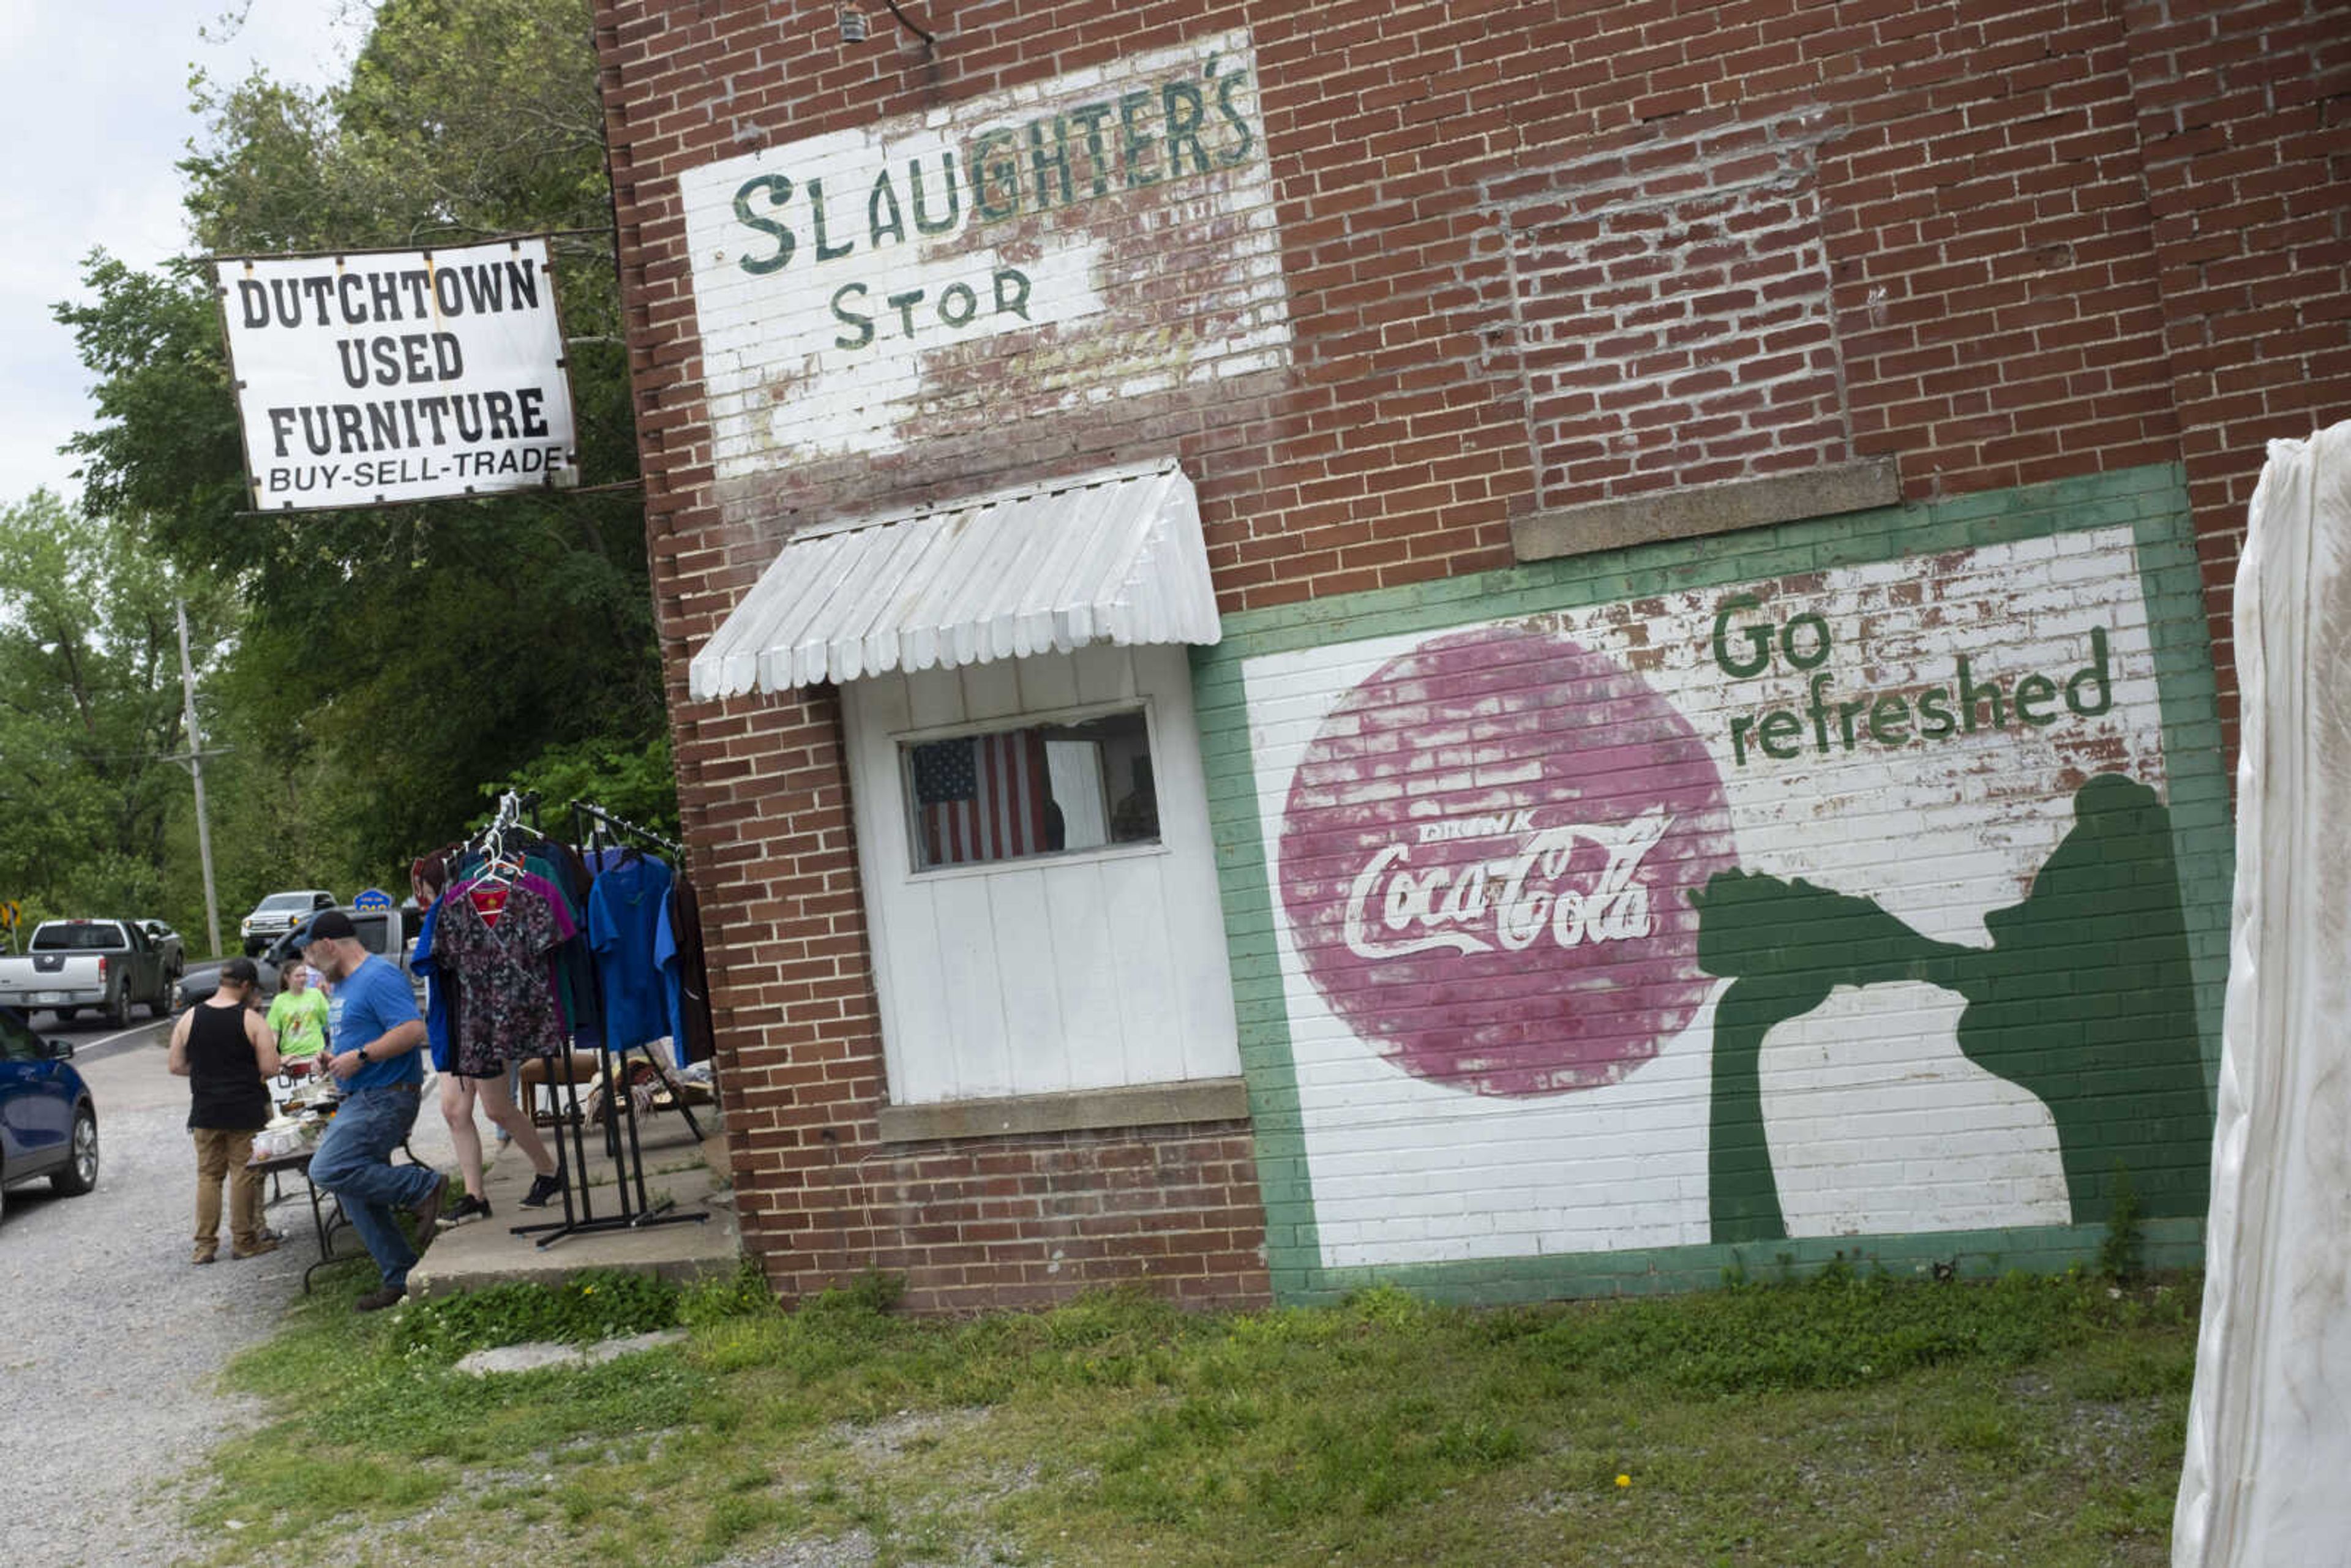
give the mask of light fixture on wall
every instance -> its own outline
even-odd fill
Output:
[[[844,43],[862,43],[869,37],[866,20],[862,13],[844,6],[839,14],[841,38]],[[910,19],[900,7],[898,0],[883,0],[885,5],[901,26],[919,38],[928,47],[935,47],[935,37]]]

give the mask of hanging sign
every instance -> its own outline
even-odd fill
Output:
[[[393,907],[393,902],[388,894],[381,890],[371,888],[363,891],[355,896],[351,907],[357,910],[387,910]]]
[[[339,256],[219,259],[214,267],[236,388],[251,493],[256,509],[345,507],[578,484],[575,420],[546,239],[535,238],[428,251],[352,253]]]

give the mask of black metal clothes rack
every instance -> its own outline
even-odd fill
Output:
[[[579,1098],[579,1074],[565,1061],[555,1143],[564,1202],[564,1218],[559,1222],[511,1227],[511,1234],[538,1236],[535,1245],[542,1250],[570,1235],[709,1220],[708,1212],[674,1212],[670,1198],[655,1204],[647,1194],[630,1068],[631,1051],[641,1051],[657,1079],[666,1079],[646,1041],[613,1052],[598,1047],[599,1079],[607,1087],[606,1150],[614,1166],[617,1213],[596,1214],[586,1157],[585,1123]],[[670,852],[683,870],[683,845],[585,801],[570,800],[574,844],[586,855],[621,833]],[[682,1095],[673,1092],[675,1107],[698,1144],[705,1136]],[[549,1059],[549,1087],[554,1086],[555,1061]],[[617,1071],[606,1062],[617,1058]]]

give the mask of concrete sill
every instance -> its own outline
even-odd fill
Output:
[[[1792,475],[1680,489],[1565,507],[1519,518],[1510,525],[1514,559],[1525,562],[1615,549],[1660,541],[1703,537],[1762,526],[1896,505],[1901,499],[1897,460],[1884,458],[1834,465]]]
[[[1243,1080],[1237,1077],[1184,1082],[911,1105],[884,1105],[878,1113],[880,1142],[890,1144],[1202,1122],[1246,1120],[1249,1112]]]

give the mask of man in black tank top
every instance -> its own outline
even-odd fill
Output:
[[[273,1109],[266,1081],[281,1068],[274,1037],[258,1011],[250,1006],[257,988],[257,971],[251,959],[237,956],[224,963],[214,997],[183,1013],[174,1025],[168,1059],[171,1072],[191,1079],[192,1099],[189,1124],[197,1155],[196,1219],[193,1263],[208,1265],[216,1258],[224,1177],[229,1179],[232,1257],[246,1259],[276,1249],[280,1239],[262,1226],[261,1185],[248,1165],[255,1133],[268,1124]]]

